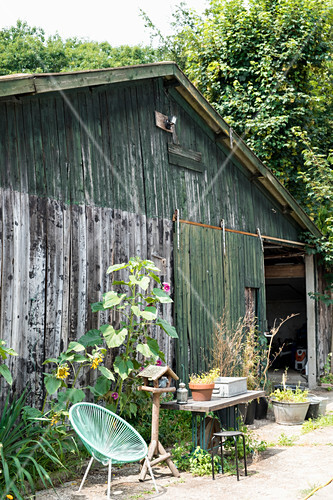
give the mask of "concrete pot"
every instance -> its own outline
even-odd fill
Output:
[[[272,398],[273,409],[276,423],[283,425],[299,425],[303,423],[307,412],[309,407],[310,402],[296,402],[296,403],[277,401]]]
[[[213,390],[215,385],[214,383],[208,384],[201,384],[189,383],[189,387],[192,393],[192,397],[194,401],[210,401],[212,397]]]

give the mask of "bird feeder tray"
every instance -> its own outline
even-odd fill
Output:
[[[145,369],[138,373],[137,377],[141,377],[144,381],[143,385],[138,387],[138,390],[146,391],[156,393],[175,392],[176,388],[171,386],[171,379],[178,380],[179,378],[173,371],[170,367],[166,366],[149,365]],[[160,388],[159,385],[159,381],[162,377],[166,377],[168,380],[166,387]],[[148,385],[152,382],[153,386]]]

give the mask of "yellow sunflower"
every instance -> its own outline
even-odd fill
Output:
[[[101,362],[103,361],[103,356],[101,355],[97,355],[99,356],[94,357],[92,363],[91,368],[96,369]]]
[[[56,377],[57,379],[61,379],[63,380],[67,378],[70,373],[69,369],[67,364],[63,364],[65,365],[62,365],[57,368]]]

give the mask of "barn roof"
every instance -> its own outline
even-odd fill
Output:
[[[165,86],[175,88],[178,92],[198,114],[214,133],[217,142],[221,142],[251,173],[255,179],[263,185],[282,206],[284,212],[290,214],[302,228],[308,230],[317,236],[322,234],[290,194],[268,168],[222,118],[189,80],[174,62],[160,62],[150,64],[95,70],[89,70],[72,72],[27,74],[8,75],[0,77],[0,99],[16,99],[24,95],[30,95],[117,83],[136,81],[154,78],[163,78]]]

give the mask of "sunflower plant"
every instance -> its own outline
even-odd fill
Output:
[[[6,343],[4,340],[0,339],[0,376],[4,377],[4,378],[10,386],[11,385],[13,381],[11,373],[9,369],[5,363],[2,362],[7,359],[9,355],[16,356],[19,354],[11,348],[7,348],[5,347]]]
[[[90,330],[77,341],[70,343],[66,351],[56,358],[47,359],[44,363],[54,363],[55,366],[51,373],[45,374],[45,385],[48,396],[57,393],[58,403],[52,402],[53,408],[50,418],[58,419],[61,408],[66,411],[70,403],[82,401],[85,397],[84,389],[89,389],[96,399],[104,399],[111,410],[131,416],[136,414],[140,399],[148,396],[135,390],[139,382],[135,377],[142,367],[150,363],[165,361],[164,353],[160,350],[157,340],[153,337],[153,330],[158,327],[171,337],[178,338],[176,329],[158,315],[162,306],[173,302],[170,296],[170,284],[160,280],[156,273],[160,272],[153,262],[136,257],[130,259],[128,263],[117,264],[109,267],[106,274],[112,274],[120,271],[128,274],[127,278],[111,282],[116,289],[103,294],[102,300],[91,305],[92,311],[96,313],[103,311],[113,311],[112,318],[116,318],[116,322],[103,324],[97,329]],[[78,388],[78,376],[84,368],[98,371],[98,376],[94,385]],[[104,364],[105,356],[110,349],[113,362],[109,369]]]
[[[92,304],[92,311],[96,312],[109,310],[115,312],[112,316],[117,318],[117,324],[104,324],[97,330],[90,331],[86,335],[95,340],[103,340],[109,349],[114,351],[112,370],[115,379],[113,384],[109,381],[110,388],[106,390],[104,396],[110,409],[128,415],[135,415],[138,407],[138,399],[148,395],[138,394],[135,389],[138,382],[136,376],[142,367],[150,363],[155,363],[159,360],[165,361],[164,353],[160,349],[157,341],[153,336],[153,330],[157,327],[161,328],[166,334],[173,338],[178,338],[175,328],[159,316],[164,305],[173,302],[170,296],[170,283],[162,282],[157,275],[160,271],[152,261],[135,257],[126,262],[108,267],[107,274],[112,274],[118,272],[127,273],[127,278],[115,280],[111,283],[117,289],[106,292],[103,296],[102,301]],[[138,361],[143,358],[143,362]]]
[[[95,345],[92,350],[78,342],[71,342],[65,352],[60,354],[57,358],[50,358],[45,360],[44,364],[54,363],[56,367],[49,373],[45,373],[44,383],[47,392],[42,411],[44,411],[48,396],[57,393],[57,401],[54,400],[50,401],[51,410],[48,413],[51,420],[51,424],[54,425],[66,418],[69,404],[82,401],[85,397],[84,387],[80,388],[76,387],[79,375],[82,369],[87,368],[94,369],[99,368],[104,378],[114,380],[113,375],[107,368],[101,365],[105,355],[106,349],[100,346]]]

